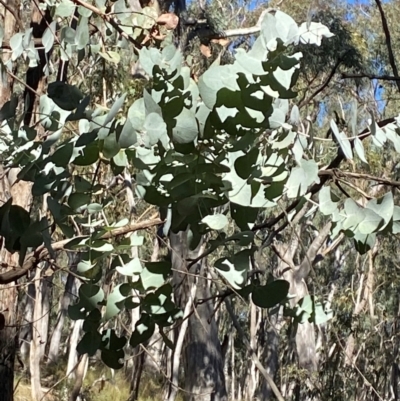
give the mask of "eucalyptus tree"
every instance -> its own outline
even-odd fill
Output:
[[[386,142],[400,150],[397,119],[371,123],[367,128],[354,126],[351,140],[331,121],[330,126],[336,149],[330,161],[316,151],[316,140],[304,124],[294,97],[303,54],[295,51],[299,45],[318,46],[333,35],[325,25],[308,21],[299,26],[287,14],[272,9],[264,12],[257,27],[259,35],[249,50],[238,48],[231,64],[213,64],[195,82],[181,52],[172,44],[174,19],[161,19],[153,7],[144,7],[138,14],[119,0],[108,13],[102,0],[93,5],[79,0],[43,3],[45,14],[39,49],[32,29],[6,37],[12,58],[2,64],[2,72],[17,81],[12,66],[24,57],[51,81],[41,93],[25,83],[25,108],[19,107],[17,96],[5,101],[0,111],[3,148],[2,168],[9,173],[19,168],[15,188],[28,187],[22,192],[47,205],[45,213],[27,212],[27,204],[19,204],[17,192],[0,206],[0,232],[5,250],[18,255],[17,268],[5,257],[2,262],[7,271],[0,274],[1,294],[10,294],[0,303],[0,340],[8,345],[1,350],[0,369],[6,369],[3,400],[12,400],[12,370],[16,322],[12,320],[17,298],[11,283],[21,280],[44,260],[57,271],[56,252],[62,250],[81,253],[76,273],[82,281],[77,302],[68,308],[70,318],[83,321],[83,333],[77,352],[91,356],[100,351],[103,362],[114,370],[123,367],[126,347],[136,347],[150,339],[156,328],[175,354],[168,397],[174,399],[179,381],[179,361],[184,341],[185,396],[192,399],[227,399],[221,351],[213,309],[214,300],[223,299],[236,329],[261,375],[278,400],[284,399],[271,374],[264,368],[237,319],[230,300],[237,296],[264,309],[284,305],[286,314],[297,326],[296,343],[300,365],[315,371],[315,351],[303,356],[303,347],[315,346],[312,325],[326,322],[331,315],[322,302],[309,295],[304,281],[314,266],[328,233],[333,240],[341,235],[349,237],[361,254],[373,248],[377,235],[399,233],[400,214],[391,192],[369,196],[367,202],[331,186],[337,177],[354,178],[347,162],[358,158],[366,162],[364,144],[371,138],[374,147],[379,148]],[[133,93],[109,92],[105,81],[95,94],[97,107],[88,94],[85,72],[97,73],[99,69],[120,64],[122,58],[139,64],[148,80]],[[161,215],[132,220],[109,213],[114,203],[108,179],[128,172],[136,174],[135,193],[143,202],[160,210]],[[256,256],[286,230],[294,232],[300,247],[300,264],[276,249],[285,266],[276,279]],[[171,258],[152,262],[131,254],[132,247],[144,248],[145,235],[125,236],[130,233],[161,225],[170,239]],[[133,331],[126,337],[112,325],[126,309],[140,312]],[[307,250],[297,229],[305,221],[321,230]],[[108,293],[103,290],[102,279],[105,265],[117,284]],[[50,74],[50,52],[59,53],[57,81]],[[358,177],[382,184],[385,189],[394,183],[378,176]],[[210,266],[206,259],[222,248],[225,254]],[[82,78],[67,76],[72,64]],[[177,326],[180,330],[171,342],[168,332]],[[28,108],[37,95],[37,111]],[[121,70],[110,68],[111,74],[122,74]],[[27,116],[38,115],[34,124]]]

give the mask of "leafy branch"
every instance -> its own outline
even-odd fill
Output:
[[[38,264],[50,256],[50,251],[43,245],[41,245],[33,252],[27,256],[21,268],[14,268],[5,272],[5,273],[0,274],[0,285],[8,284],[19,279],[29,273],[28,272],[37,267]],[[99,238],[101,239],[111,239],[121,235],[134,232],[161,224],[163,221],[158,218],[152,218],[145,221],[116,228],[111,231],[106,233]],[[72,240],[70,239],[66,239],[61,241],[56,242],[51,245],[51,251],[58,251],[63,250],[66,245]],[[80,238],[88,238],[88,236],[82,237],[75,237],[75,239]]]

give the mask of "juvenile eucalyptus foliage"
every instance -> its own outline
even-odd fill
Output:
[[[161,335],[183,314],[174,303],[171,282],[171,265],[169,261],[147,262],[129,256],[131,247],[142,247],[145,238],[139,235],[115,242],[109,233],[128,224],[128,219],[106,223],[98,214],[110,206],[112,200],[104,183],[72,172],[94,165],[109,164],[114,175],[118,175],[126,169],[136,171],[136,194],[149,204],[159,207],[165,220],[164,231],[177,233],[189,229],[192,249],[196,248],[202,238],[213,238],[208,243],[207,254],[234,241],[240,251],[216,261],[213,267],[229,286],[247,296],[259,307],[270,308],[287,300],[289,285],[285,280],[278,280],[262,285],[248,277],[251,257],[256,250],[255,226],[259,212],[268,209],[275,210],[279,202],[300,201],[294,211],[311,198],[310,188],[321,183],[318,164],[309,150],[314,146],[312,139],[299,133],[300,118],[298,109],[289,102],[297,96],[293,90],[303,54],[288,52],[299,43],[316,47],[333,35],[321,23],[304,23],[300,27],[287,15],[278,11],[274,14],[266,13],[260,34],[249,51],[238,49],[231,65],[213,65],[195,82],[179,51],[171,44],[160,49],[144,48],[139,51],[140,64],[151,79],[151,84],[121,118],[126,95],[118,97],[109,110],[89,108],[90,98],[75,85],[54,81],[40,100],[41,125],[48,134],[39,140],[35,127],[20,126],[16,99],[11,99],[0,111],[4,133],[2,139],[6,165],[22,168],[17,179],[33,182],[33,197],[46,196],[51,216],[36,219],[23,209],[8,202],[0,207],[0,235],[5,238],[5,247],[12,252],[19,252],[21,266],[29,251],[44,244],[53,256],[51,227],[54,223],[70,242],[64,248],[83,252],[76,272],[85,280],[79,290],[79,301],[68,309],[73,320],[84,319],[84,335],[78,346],[79,352],[93,355],[100,349],[104,363],[113,368],[121,368],[127,343],[134,347],[148,340],[158,325]],[[400,208],[394,205],[391,193],[362,205],[351,199],[344,202],[333,194],[329,185],[321,186],[319,193],[319,209],[322,214],[333,221],[332,238],[342,232],[353,238],[359,252],[370,249],[378,233],[399,233]],[[65,52],[84,52],[97,46],[89,42],[88,25],[89,11],[82,9],[76,36],[64,27],[61,34]],[[140,307],[140,318],[130,338],[119,337],[113,329],[102,330],[105,323],[125,310]],[[320,303],[314,305],[312,297],[305,297],[292,316],[321,323],[330,317]],[[355,155],[365,160],[361,139],[349,140],[332,121],[331,128],[344,157],[351,160]],[[371,127],[373,143],[378,147],[389,141],[400,151],[397,123],[380,129],[373,120]],[[106,262],[110,262],[112,270],[131,279],[114,287],[107,299],[100,284]],[[11,45],[14,59],[29,49],[29,32],[14,37]],[[64,2],[55,9],[59,16],[71,15],[70,2]],[[74,122],[78,135],[64,135],[66,126]],[[83,235],[77,237],[71,216],[83,227]],[[229,236],[225,233],[231,217],[235,224],[235,233]],[[50,34],[43,37],[45,47],[52,48]],[[111,52],[102,57],[117,57]]]

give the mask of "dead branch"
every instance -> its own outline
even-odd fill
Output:
[[[268,8],[262,12],[257,22],[254,26],[250,27],[242,28],[230,29],[217,32],[210,29],[204,29],[197,31],[195,35],[203,38],[214,39],[223,39],[240,36],[247,36],[258,33],[260,32],[261,26],[262,21],[267,13],[273,13],[277,10],[273,8]],[[203,23],[203,21],[196,21],[194,22],[190,21],[190,23],[183,23],[186,25],[194,25]]]

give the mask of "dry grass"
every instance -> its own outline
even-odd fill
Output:
[[[123,372],[117,371],[113,379],[108,368],[98,367],[89,369],[85,378],[82,391],[88,401],[125,401],[129,398],[130,385]],[[162,388],[162,384],[150,374],[144,374],[142,378],[140,395],[138,401],[161,401],[163,393]],[[30,382],[23,378],[17,376],[15,381],[16,389],[14,401],[32,401]],[[63,386],[65,390],[66,383],[64,382],[54,388],[42,401],[61,401],[63,397],[60,396]],[[93,385],[94,382],[102,377],[106,379]],[[45,393],[48,388],[43,388]],[[177,401],[181,401],[179,395]],[[65,393],[68,394],[68,388]]]

